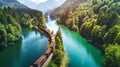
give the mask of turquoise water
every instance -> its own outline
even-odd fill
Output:
[[[44,55],[44,51],[45,52],[47,48],[48,40],[46,36],[39,32],[34,30],[24,29],[23,30],[22,37],[18,42],[13,45],[15,46],[11,46],[6,48],[2,51],[0,51],[0,67],[28,67],[34,63],[43,53]]]
[[[86,40],[81,36],[77,33],[69,30],[70,29],[64,28],[66,27],[61,26],[63,41],[66,51],[66,52],[68,55],[70,62],[69,60],[69,64],[68,67],[102,67],[103,62],[103,58],[100,51],[87,42],[87,40]]]
[[[81,36],[77,33],[69,30],[69,29],[64,26],[60,26],[62,34],[62,37],[66,53],[67,53],[69,60],[69,62],[68,67],[102,67],[103,63],[103,57],[100,51],[87,42],[87,40],[86,40]],[[54,35],[56,33],[58,29],[58,25],[56,24],[56,20],[48,20],[51,18],[48,18],[47,27],[48,28],[52,31],[54,32]]]

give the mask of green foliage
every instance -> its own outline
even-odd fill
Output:
[[[15,10],[17,11],[21,19],[19,19],[21,25],[25,27],[27,26],[28,28],[28,26],[31,27],[35,25],[37,25],[41,26],[46,27],[45,25],[46,19],[43,14],[42,12],[36,10],[28,9],[19,9]]]
[[[53,59],[52,57],[53,63],[54,63],[59,67],[61,64],[63,56],[64,56],[62,51],[57,49],[56,49],[53,54]]]
[[[91,39],[94,43],[95,45],[100,46],[101,46],[102,43],[103,45],[103,39],[105,32],[106,26],[104,24],[103,26],[95,25],[92,30],[91,35]]]
[[[0,10],[0,34],[1,32],[0,37],[0,43],[1,41],[0,46],[1,44],[0,48],[2,46],[3,47],[7,47],[5,46],[9,45],[9,43],[13,42],[19,39],[21,34],[21,27],[17,21],[15,16],[16,12],[12,9],[10,7],[6,8],[6,7]]]
[[[55,37],[55,40],[56,44],[55,49],[53,53],[53,56],[51,61],[48,65],[48,67],[60,67],[61,64],[64,56],[64,48],[62,40],[60,28],[59,29]]]
[[[117,35],[118,32],[119,34],[120,29],[120,25],[116,25],[111,28],[110,29],[105,35],[104,38],[105,43],[108,44],[109,42],[109,44],[113,43],[113,41],[117,39],[115,39]]]
[[[6,38],[7,34],[7,30],[6,32],[5,28],[3,24],[0,24],[0,46],[5,46],[5,45],[7,42],[7,36]]]
[[[107,50],[107,51],[111,51],[110,48],[113,48],[111,47],[109,48],[110,47],[106,48],[108,46],[108,44],[113,44],[113,45],[117,43],[117,44],[120,44],[120,1],[119,0],[86,0],[85,2],[81,3],[79,6],[73,9],[68,9],[68,10],[66,10],[66,12],[63,13],[61,17],[58,19],[58,23],[63,24],[68,27],[70,29],[74,31],[79,32],[84,37],[93,44],[97,47],[103,51],[106,51]],[[106,66],[106,67],[119,67],[120,62],[118,61],[118,59],[111,59],[114,60],[115,62],[109,62],[109,61],[107,61],[106,65],[111,64],[110,66]],[[118,48],[115,48],[111,50],[117,50]],[[117,56],[113,56],[113,58],[115,57],[116,58]],[[105,48],[102,47],[105,46]],[[117,60],[118,62],[116,62]],[[116,64],[115,63],[116,62]],[[119,51],[119,50],[118,50]],[[115,53],[115,52],[114,52]],[[106,57],[106,56],[105,56]],[[107,59],[108,60],[108,59]],[[120,59],[119,59],[120,60]],[[116,60],[116,61],[115,60]],[[108,62],[109,62],[109,63]],[[112,64],[113,63],[113,64]]]
[[[114,45],[109,45],[105,50],[105,67],[120,67],[120,46],[116,44]]]
[[[117,34],[117,35],[114,39],[113,43],[117,43],[120,44],[120,32],[118,33]]]
[[[91,30],[92,32],[93,27],[95,24],[96,20],[94,19],[89,19],[84,22],[86,23],[83,23],[80,29],[80,32],[84,37],[89,38],[90,36]],[[87,33],[86,34],[86,32],[87,32]]]
[[[50,61],[47,67],[56,67],[58,66],[54,63]]]
[[[23,27],[33,27],[34,25],[37,26],[35,25],[40,25],[44,27],[45,27],[45,20],[46,22],[45,18],[41,12],[35,10],[29,9],[18,9],[14,10],[13,8],[7,7],[3,7],[5,8],[0,8],[0,47],[5,47],[12,43],[13,43],[19,39],[21,35],[22,31],[21,25]]]
[[[87,1],[82,3],[77,7],[73,9],[69,9],[65,12],[62,15],[60,19],[59,17],[58,23],[63,24],[70,28],[70,29],[78,32],[83,36],[94,44],[98,44],[99,46],[99,44],[103,45],[104,43],[112,43],[117,41],[118,40],[114,38],[117,37],[115,38],[119,37],[117,35],[118,31],[117,34],[114,29],[113,31],[113,35],[111,30],[111,33],[110,31],[112,27],[117,25],[120,24],[120,20],[118,19],[120,19],[119,14],[120,16],[120,2],[119,4],[118,0],[87,0]],[[103,44],[101,44],[102,42]]]
[[[62,40],[60,28],[59,29],[55,38],[56,44],[55,48],[58,50],[64,51],[63,41]]]
[[[31,23],[31,18],[29,14],[23,13],[22,18],[20,24],[24,26],[29,26],[29,28],[32,24],[31,25],[32,21]]]
[[[102,25],[107,25],[108,30],[110,28],[117,23],[116,20],[118,19],[118,15],[117,12],[113,11],[111,11],[109,12],[105,13],[107,12],[103,13],[103,12],[99,14],[98,13],[98,17],[97,24]]]

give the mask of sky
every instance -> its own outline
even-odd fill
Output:
[[[66,0],[18,0],[19,2],[33,9],[39,10],[43,12],[44,13],[45,13],[50,10],[53,9],[57,8],[58,7],[63,4]]]
[[[46,0],[29,0],[32,2],[38,4],[48,1]]]

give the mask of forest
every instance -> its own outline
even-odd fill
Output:
[[[65,53],[63,52],[65,51],[64,48],[62,39],[61,35],[62,35],[59,27],[59,30],[58,30],[56,35],[55,38],[56,43],[55,50],[54,50],[52,59],[49,63],[47,67],[61,67],[63,58],[64,58]]]
[[[15,42],[16,41],[20,39],[21,38],[22,28],[26,27],[31,28],[35,25],[37,26],[38,25],[45,27],[45,22],[46,20],[42,13],[42,12],[36,10],[28,9],[14,9],[10,7],[1,7],[0,10],[0,50],[1,50],[5,47],[10,46],[8,45],[13,45]]]
[[[59,24],[62,24],[66,26],[70,29],[77,32],[85,38],[96,47],[101,50],[105,58],[104,62],[104,66],[107,67],[120,67],[120,4],[119,0],[88,0],[82,3],[78,6],[73,9],[69,8],[68,9],[67,11],[63,12],[62,16],[59,18],[57,20]]]

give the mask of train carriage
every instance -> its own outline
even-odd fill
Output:
[[[46,61],[47,57],[46,55],[42,55],[34,64],[34,67],[38,67],[42,66],[42,64]]]

